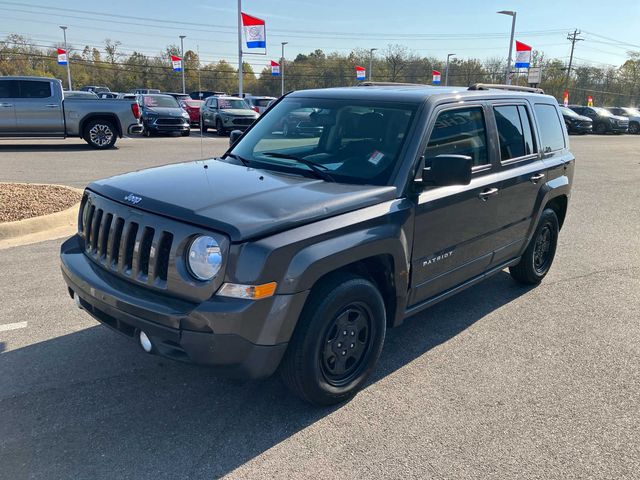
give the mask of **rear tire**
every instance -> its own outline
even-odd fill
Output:
[[[316,405],[332,405],[351,399],[365,383],[376,364],[381,352],[385,337],[386,321],[385,307],[381,294],[371,281],[351,274],[341,274],[330,277],[312,292],[301,315],[280,367],[281,377],[289,389],[303,400]]]
[[[512,277],[520,283],[531,285],[539,284],[549,271],[553,261],[556,252],[559,229],[559,224],[555,212],[548,208],[543,211],[536,230],[519,263],[509,269]]]
[[[91,120],[84,126],[83,138],[92,148],[102,150],[112,148],[115,144],[117,140],[117,131],[114,125],[111,121],[99,119]]]
[[[607,133],[607,128],[605,124],[603,123],[598,123],[595,128],[595,132],[600,135],[603,135]]]

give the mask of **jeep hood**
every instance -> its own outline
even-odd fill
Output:
[[[286,174],[250,168],[213,159],[164,166],[116,176],[91,183],[88,189],[116,201],[132,207],[226,233],[235,242],[271,234],[305,224],[396,198],[396,188],[392,186],[374,186],[334,183],[293,174]],[[141,198],[135,207],[124,199],[130,194]]]

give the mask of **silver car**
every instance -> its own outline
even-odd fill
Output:
[[[225,135],[228,131],[235,130],[245,130],[259,117],[258,113],[250,108],[248,104],[241,98],[236,97],[218,96],[208,97],[201,108],[202,131],[205,132],[210,128],[215,128],[219,135]]]

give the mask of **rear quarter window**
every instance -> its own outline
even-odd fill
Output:
[[[46,81],[30,80],[20,80],[19,82],[20,98],[47,98],[51,97],[51,86],[50,82]]]
[[[535,104],[534,109],[538,125],[540,137],[540,150],[543,152],[559,150],[565,148],[565,142],[562,121],[555,106],[548,104]]]

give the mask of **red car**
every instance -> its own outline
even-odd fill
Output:
[[[200,108],[204,101],[198,100],[187,99],[182,101],[181,102],[182,107],[186,110],[189,115],[190,119],[190,124],[193,126],[198,126],[200,122]]]

